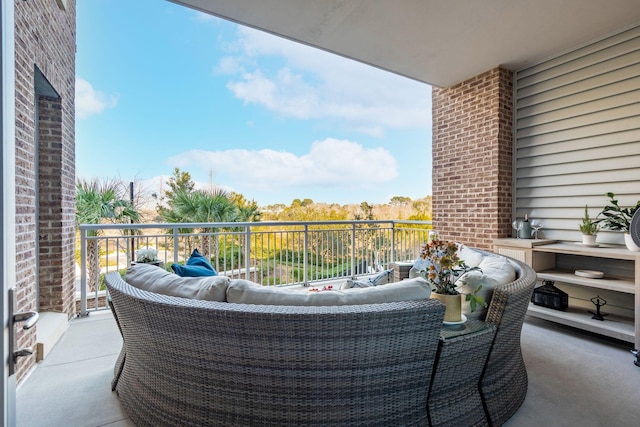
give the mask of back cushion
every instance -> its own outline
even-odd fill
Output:
[[[459,291],[465,294],[472,293],[480,284],[483,288],[477,293],[484,298],[488,306],[492,296],[494,288],[511,282],[516,279],[516,270],[506,257],[490,255],[485,257],[478,266],[483,271],[472,271],[464,274],[458,279],[459,283],[464,282],[458,286]],[[462,312],[467,318],[472,319],[484,320],[487,312],[487,307],[478,306],[475,312],[471,312],[470,303],[463,298],[462,307]]]
[[[140,289],[160,294],[185,298],[211,301],[226,302],[226,290],[230,283],[230,279],[225,276],[193,277],[181,277],[156,266],[140,263],[142,264],[136,264],[128,268],[125,276],[125,281],[131,285]]]
[[[465,264],[470,267],[474,267],[478,266],[484,260],[485,256],[484,254],[460,243],[458,251],[458,255],[460,259],[464,260]]]
[[[415,278],[380,286],[315,292],[310,291],[311,288],[297,289],[287,289],[287,287],[269,287],[260,285],[253,282],[241,279],[233,280],[227,290],[227,302],[234,303],[269,305],[310,306],[331,306],[367,304],[428,299],[431,292],[428,282],[422,278]]]

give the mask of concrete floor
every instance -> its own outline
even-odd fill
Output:
[[[17,426],[22,427],[99,427],[118,427],[135,426],[129,419],[115,394],[111,390],[110,383],[113,376],[113,368],[123,341],[110,311],[95,312],[86,318],[72,320],[67,330],[44,361],[38,364],[36,368],[18,388],[17,395]]]
[[[529,388],[526,400],[517,413],[506,423],[504,427],[526,427],[537,425],[552,427],[622,427],[638,425],[640,418],[640,367],[634,366],[629,344],[608,340],[536,319],[527,319],[523,328],[522,346],[529,377]],[[48,356],[19,387],[17,398],[18,426],[23,427],[94,427],[103,426],[116,427],[133,426],[110,387],[114,364],[122,343],[116,324],[109,312],[93,313],[89,318],[72,320],[67,331]]]

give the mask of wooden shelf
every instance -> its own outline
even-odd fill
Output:
[[[564,312],[530,304],[528,314],[532,316],[633,343],[635,348],[640,348],[640,252],[631,252],[623,245],[602,244],[598,247],[586,247],[578,242],[541,241],[531,240],[524,242],[520,239],[497,239],[494,243],[495,252],[512,257],[528,264],[536,270],[539,280],[547,280],[555,282],[559,288],[569,295],[569,308]],[[603,321],[593,320],[588,312],[593,294],[600,296],[609,303],[603,311],[610,314]],[[574,274],[577,269],[604,271],[604,277],[600,279],[585,278]]]
[[[537,273],[539,279],[544,280],[549,280],[580,285],[594,288],[603,289],[633,294],[635,293],[635,284],[632,279],[607,276],[601,279],[593,279],[576,276],[573,271],[550,269],[548,270],[544,270]]]
[[[634,343],[635,338],[634,323],[634,319],[613,315],[606,316],[604,321],[595,320],[591,318],[591,314],[586,310],[582,308],[569,307],[566,311],[555,310],[535,305],[530,303],[527,314],[531,316],[547,320],[607,336],[628,342]]]
[[[562,243],[555,243],[539,246],[535,246],[534,251],[537,252],[544,252],[568,254],[597,257],[602,258],[620,259],[633,260],[640,259],[640,252],[632,252],[620,245],[610,245],[604,244],[596,248],[586,247],[577,242],[564,242]]]

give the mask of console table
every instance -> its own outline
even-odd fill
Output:
[[[538,279],[554,281],[556,287],[569,294],[569,306],[567,310],[561,311],[530,304],[527,314],[533,316],[632,343],[636,349],[640,348],[640,252],[633,252],[620,245],[603,244],[598,247],[586,247],[577,242],[561,242],[543,239],[498,239],[494,241],[494,252],[517,259],[531,266],[537,273]],[[604,321],[593,319],[590,311],[596,311],[591,299],[599,296],[608,302],[601,309],[606,315]],[[595,270],[605,273],[603,278],[589,278],[577,276],[575,270]]]
[[[496,330],[495,325],[475,320],[469,320],[464,325],[445,326],[441,329],[439,346],[434,369],[427,407],[431,426],[457,425],[462,426],[484,426],[488,425],[479,389],[479,382]]]

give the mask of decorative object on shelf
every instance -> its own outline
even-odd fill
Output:
[[[554,286],[556,282],[549,280],[544,280],[542,285],[534,289],[531,299],[531,302],[536,305],[556,310],[565,311],[568,307],[568,294]]]
[[[604,277],[604,273],[602,271],[590,270],[575,270],[573,274],[577,275],[575,276],[585,277],[589,279],[601,279]]]
[[[574,274],[577,276],[586,278],[599,279],[604,277],[604,273],[600,271],[590,270],[575,270]]]
[[[532,232],[531,225],[528,219],[528,215],[526,213],[525,215],[525,219],[521,222],[522,226],[521,227],[518,231],[518,237],[524,239],[531,239],[532,237]]]
[[[457,243],[435,239],[430,242],[421,245],[419,257],[414,264],[414,268],[420,272],[424,271],[426,280],[430,283],[433,290],[432,297],[439,299],[446,305],[444,320],[448,322],[458,322],[462,321],[461,302],[462,294],[457,288],[457,279],[466,272],[480,270],[478,267],[470,267],[465,264],[464,260],[460,259],[458,253],[458,247]],[[471,311],[475,311],[478,304],[486,307],[486,303],[483,297],[476,295],[483,288],[479,286],[474,291],[465,295],[466,300],[470,302]]]
[[[538,240],[538,234],[539,230],[543,228],[543,225],[540,220],[532,220],[531,223],[531,227],[533,230],[534,235],[534,239]]]
[[[640,246],[635,243],[630,233],[630,226],[633,217],[640,207],[640,201],[637,202],[635,206],[627,208],[620,207],[618,202],[615,198],[615,194],[610,192],[605,195],[610,198],[609,204],[605,206],[599,215],[603,215],[605,217],[596,221],[602,224],[604,228],[615,231],[623,231],[625,243],[629,250],[637,252],[640,251]]]
[[[596,245],[597,234],[599,230],[599,226],[598,223],[592,220],[589,214],[588,205],[585,205],[584,211],[584,215],[582,218],[582,223],[578,226],[582,234],[582,243],[586,246],[590,246],[595,247]]]
[[[596,310],[595,312],[591,311],[588,312],[592,314],[593,314],[592,319],[598,320],[601,321],[605,321],[604,316],[608,316],[608,314],[605,314],[601,313],[601,307],[602,307],[607,304],[607,301],[602,298],[599,295],[591,299],[591,302],[596,306]]]
[[[523,225],[522,221],[518,221],[517,219],[512,222],[512,227],[516,232],[516,237],[519,238],[520,238],[520,230],[522,229]]]

